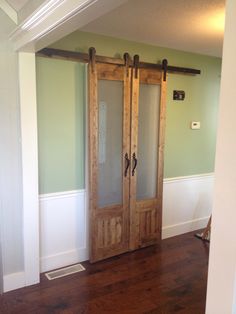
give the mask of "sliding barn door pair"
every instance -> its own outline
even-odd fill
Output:
[[[90,261],[93,262],[133,250],[157,243],[161,238],[162,214],[163,159],[164,141],[165,113],[166,83],[164,78],[165,74],[162,70],[133,67],[122,65],[99,63],[92,60],[89,65],[89,144],[90,202],[89,206],[90,214]]]

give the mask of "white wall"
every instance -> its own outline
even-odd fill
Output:
[[[226,25],[224,42],[221,87],[218,135],[216,153],[215,182],[211,242],[209,268],[207,298],[206,314],[225,314],[236,313],[235,302],[235,294],[236,244],[236,144],[235,127],[236,107],[235,103],[236,95],[235,81],[236,75],[236,65],[235,61],[236,51],[236,38],[235,34],[236,24],[235,14],[236,10],[236,0],[228,0],[226,7]]]
[[[8,39],[8,34],[13,30],[15,26],[8,16],[0,9],[0,100],[0,188],[0,211],[3,258],[4,275],[6,275],[24,270],[23,269],[23,251],[22,228],[22,201],[21,196],[22,192],[21,159],[20,136],[20,119],[18,95],[18,75],[17,54],[13,52],[12,46]]]
[[[86,193],[84,189],[79,191],[71,191],[59,193],[45,194],[40,196],[40,234],[41,272],[43,272],[68,265],[88,259],[89,254],[87,224],[88,226],[88,210],[86,204]],[[211,208],[213,181],[213,174],[167,179],[164,183],[163,222],[163,238],[169,237],[205,227],[209,216],[211,212]]]

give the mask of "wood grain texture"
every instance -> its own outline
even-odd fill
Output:
[[[86,271],[52,281],[48,281],[42,274],[40,284],[10,292],[0,297],[0,314],[96,314],[105,313],[140,314],[144,313],[155,314],[204,314],[205,310],[208,258],[209,244],[194,237],[194,232],[165,240],[158,245],[121,255],[92,265],[87,262],[83,263]]]
[[[115,65],[109,64],[98,63],[97,66],[98,79],[103,80],[103,79],[108,80],[123,81],[124,75],[124,66]]]
[[[126,244],[125,246],[127,250],[129,250],[130,228],[129,229],[130,223],[130,206],[129,202],[130,194],[130,183],[131,167],[128,168],[127,174],[125,177],[125,171],[126,167],[125,156],[127,153],[129,160],[131,160],[130,137],[131,134],[130,125],[131,124],[130,119],[131,111],[130,113],[131,95],[131,77],[132,73],[130,68],[128,68],[128,63],[123,69],[123,80],[124,84],[123,101],[124,105],[123,112],[123,206],[125,223],[124,225],[125,229],[125,233],[126,239],[124,239]]]
[[[90,138],[89,142],[90,160],[89,164],[90,180],[90,204],[89,208],[90,214],[90,231],[89,235],[90,241],[90,262],[94,262],[129,251],[129,245],[129,171],[126,177],[122,174],[121,178],[123,196],[122,200],[122,204],[117,204],[100,208],[98,204],[98,173],[99,169],[98,164],[98,141],[99,137],[98,122],[99,117],[98,110],[98,80],[115,80],[123,82],[123,115],[122,120],[123,124],[122,141],[122,153],[123,157],[122,172],[124,175],[125,167],[125,155],[130,155],[130,144],[129,140],[130,134],[130,80],[131,70],[127,71],[127,67],[118,65],[98,63],[94,65],[89,64],[89,120]]]
[[[132,78],[131,101],[131,158],[134,153],[137,157],[138,148],[137,150],[138,140],[138,120],[139,108],[138,104],[139,96],[139,85],[140,71],[137,67],[136,71],[137,71],[135,78],[135,70],[133,67],[132,72]],[[139,235],[138,231],[139,225],[139,217],[136,212],[136,192],[137,178],[136,173],[130,176],[130,245],[129,247],[131,251],[137,248],[139,240]],[[132,170],[134,166],[132,157],[131,168]]]
[[[135,154],[139,160],[138,151],[138,136],[139,122],[139,90],[140,84],[152,84],[161,86],[161,92],[159,104],[159,117],[156,118],[159,120],[158,141],[156,144],[158,148],[157,167],[157,186],[156,197],[152,199],[147,199],[140,201],[136,200],[138,165],[134,176],[131,176],[130,187],[130,214],[131,218],[130,235],[130,250],[154,244],[161,240],[162,212],[163,177],[163,169],[164,165],[163,161],[164,157],[164,144],[166,104],[166,82],[164,82],[162,72],[155,69],[146,69],[142,68],[139,69],[137,79],[133,73],[132,80],[132,92],[131,127],[131,155]]]
[[[91,187],[90,192],[90,244],[91,248],[90,253],[90,261],[94,262],[120,253],[154,244],[161,240],[163,167],[165,115],[166,82],[164,82],[162,72],[156,69],[129,68],[126,61],[126,66],[110,64],[90,64],[89,69],[89,73],[91,78],[89,82],[90,88],[90,184]],[[123,120],[122,157],[123,161],[122,168],[123,175],[122,182],[122,187],[123,197],[122,204],[118,204],[101,208],[98,207],[97,201],[98,182],[97,178],[98,166],[98,101],[97,90],[98,80],[117,80],[123,82]],[[159,119],[158,141],[156,144],[158,148],[157,169],[157,189],[155,198],[138,201],[136,199],[138,163],[136,171],[131,171],[135,166],[135,158],[138,158],[138,136],[139,122],[139,94],[140,84],[153,84],[161,86],[161,94],[159,104],[155,104],[160,107],[158,121]],[[125,171],[127,163],[127,157],[130,161],[130,167],[125,176]]]
[[[165,139],[166,117],[166,102],[167,84],[168,74],[165,82],[164,79],[164,74],[162,71],[161,84],[160,109],[159,119],[159,130],[158,151],[158,158],[159,162],[158,163],[157,192],[157,196],[160,203],[159,205],[158,222],[158,232],[161,238],[162,222],[162,213],[163,205],[162,207],[163,199],[163,190],[164,168],[164,155]]]
[[[152,84],[156,85],[157,84],[161,84],[162,72],[155,69],[141,69],[140,72],[140,83],[147,84]]]
[[[96,255],[96,246],[95,248],[97,229],[96,221],[97,201],[97,185],[98,177],[97,179],[98,169],[97,159],[98,143],[98,106],[97,79],[97,73],[96,64],[91,60],[88,67],[88,98],[89,108],[88,112],[89,116],[88,120],[89,126],[88,125],[89,135],[89,170],[89,219],[90,223],[89,236],[89,254],[92,261]]]

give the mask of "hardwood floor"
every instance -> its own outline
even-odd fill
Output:
[[[91,265],[87,262],[81,263],[86,267],[86,271],[55,280],[49,281],[42,275],[40,284],[7,293],[0,297],[0,314],[26,314],[30,313],[39,314],[52,314],[56,313],[71,314],[88,313],[92,314],[109,313],[155,313],[166,314],[173,313],[200,314],[204,313],[206,292],[208,257],[209,245],[194,237],[194,232],[164,240],[160,245],[143,249]]]

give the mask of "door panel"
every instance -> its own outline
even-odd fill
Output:
[[[123,200],[122,198],[123,194],[122,190],[123,184],[122,179],[123,175],[122,170],[122,147],[123,107],[123,82],[119,81],[102,80],[98,80],[98,104],[99,108],[98,123],[99,128],[98,131],[99,134],[98,139],[98,206],[99,208],[115,204],[122,204]]]
[[[131,71],[122,66],[102,64],[100,63],[89,67],[90,83],[90,98],[89,102],[90,106],[90,133],[90,200],[90,261],[93,262],[128,251],[129,247],[129,231],[128,227],[129,223],[129,169],[127,169],[130,153],[130,81]]]
[[[131,249],[135,249],[157,243],[161,238],[162,197],[163,167],[164,128],[165,92],[165,83],[162,79],[162,74],[160,71],[147,69],[139,69],[136,78],[133,74],[132,85],[133,83],[132,100],[132,117],[131,126],[132,132],[131,139],[131,154],[136,156],[137,160],[137,166],[134,173],[131,174],[130,197],[130,209],[131,221],[130,230],[131,236],[130,245]]]
[[[136,196],[137,200],[141,200],[153,198],[156,198],[157,194],[157,177],[158,155],[158,144],[159,122],[159,111],[160,89],[160,85],[144,84],[141,83],[139,86],[139,105],[138,128],[138,161],[139,165],[137,171],[137,187]]]

